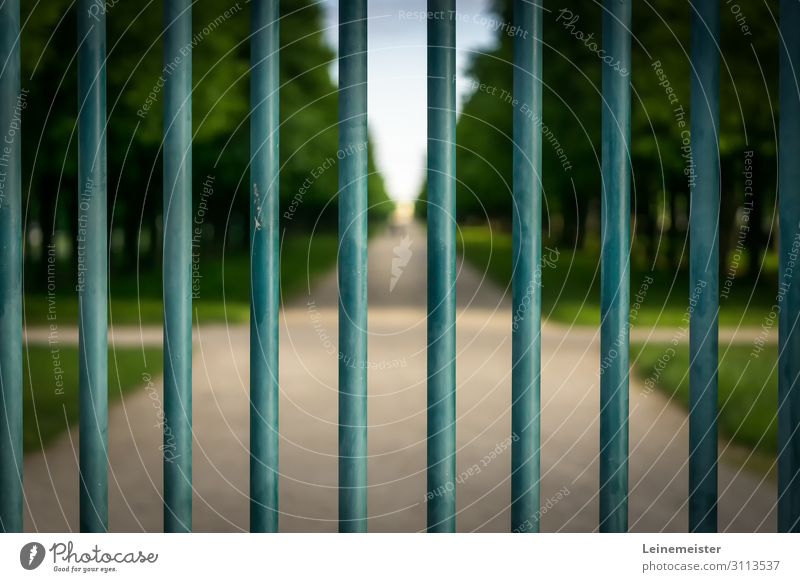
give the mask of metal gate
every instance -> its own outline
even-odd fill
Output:
[[[253,532],[278,531],[279,167],[279,0],[251,1],[251,141],[250,482],[250,527]],[[603,26],[601,359],[600,452],[600,531],[621,532],[628,528],[629,255],[631,79],[617,72],[631,69],[631,0],[604,0]],[[367,530],[367,366],[352,364],[367,360],[367,150],[359,145],[367,142],[367,0],[339,0],[339,137],[341,150],[352,151],[339,166],[339,346],[339,529],[345,533]],[[105,11],[96,11],[96,0],[77,1],[79,52],[79,179],[80,519],[80,531],[101,532],[108,529],[107,357],[106,100]],[[533,33],[514,36],[514,98],[528,105],[532,116],[515,107],[513,153],[513,307],[519,315],[512,330],[512,433],[519,436],[512,444],[511,531],[536,532],[539,528],[540,437],[541,293],[535,282],[542,249],[541,133],[535,121],[542,115],[542,1],[514,0],[514,27]],[[717,528],[717,444],[718,294],[720,173],[718,160],[720,1],[697,0],[692,7],[691,148],[695,179],[691,188],[690,251],[691,288],[703,286],[691,315],[689,530],[712,533]],[[455,397],[455,160],[456,136],[455,0],[428,0],[428,30],[428,490],[443,491],[428,502],[428,532],[455,532]],[[191,108],[191,0],[164,0],[164,61],[172,67],[165,88],[163,175],[164,209],[164,354],[165,430],[176,460],[164,463],[164,527],[167,532],[192,531]],[[17,110],[20,90],[20,0],[0,1],[0,125],[4,132],[0,161],[5,177],[0,218],[0,530],[23,530],[22,450],[22,286],[21,137]],[[800,284],[792,278],[795,262],[792,241],[800,230],[800,93],[795,65],[800,64],[800,1],[780,0],[780,283],[784,291],[779,319],[779,377],[778,528],[800,532],[800,330],[796,329],[800,305]]]

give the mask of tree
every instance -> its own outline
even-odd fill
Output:
[[[170,75],[163,62],[163,7],[160,1],[106,3],[108,120],[109,216],[113,229],[112,268],[127,269],[139,253],[145,264],[157,270],[160,257],[159,227],[162,208],[161,161],[164,85]],[[201,203],[204,184],[212,177],[213,193],[207,197],[203,228],[204,244],[221,251],[223,233],[227,233],[226,252],[246,252],[249,220],[248,178],[249,152],[249,6],[245,2],[230,0],[223,2],[198,1],[193,4],[193,172],[195,208]],[[48,243],[54,230],[76,229],[77,169],[76,5],[70,0],[23,4],[22,61],[24,85],[30,92],[24,119],[24,172],[31,179],[29,223],[40,224]],[[336,55],[323,39],[321,6],[298,0],[281,1],[281,210],[289,209],[314,170],[331,158],[338,161],[337,94],[329,72]],[[312,181],[284,225],[293,233],[316,227],[335,228],[338,171],[334,165]],[[383,180],[370,163],[370,203],[377,206],[371,217],[379,220],[389,212]]]
[[[680,266],[686,235],[689,190],[687,132],[690,125],[690,86],[691,74],[690,3],[657,0],[633,6],[631,144],[635,255],[650,263],[658,250],[674,266]],[[601,59],[597,52],[602,48],[602,3],[571,0],[543,12],[543,172],[545,232],[564,245],[581,247],[586,237],[597,239],[600,186]],[[722,175],[721,256],[726,257],[737,236],[737,214],[745,205],[743,169],[747,152],[753,149],[757,176],[753,197],[756,208],[746,242],[754,259],[766,243],[764,232],[774,207],[777,73],[777,2],[747,4],[746,20],[723,5],[721,9],[721,47],[720,150]],[[474,57],[469,70],[474,89],[464,105],[457,129],[457,215],[460,222],[491,222],[509,227],[513,210],[510,186],[512,149],[512,71],[514,34],[525,34],[509,26],[498,26],[496,47]],[[512,23],[511,0],[497,0],[494,7],[498,22]]]

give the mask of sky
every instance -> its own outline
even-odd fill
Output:
[[[426,29],[425,13],[427,0],[368,0],[368,109],[370,136],[374,147],[376,164],[384,178],[389,195],[398,201],[411,200],[418,196],[424,181],[426,145]],[[495,46],[496,28],[502,24],[489,10],[490,0],[457,0],[458,16],[456,32],[457,95],[459,111],[465,97],[471,92],[472,82],[463,74],[472,54]],[[338,43],[338,0],[323,0],[325,15],[325,34],[331,46],[336,50]],[[331,72],[335,79],[338,72],[334,63]]]

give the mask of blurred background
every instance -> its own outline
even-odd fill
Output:
[[[777,244],[776,181],[778,62],[777,1],[722,3],[721,48],[720,160],[722,189],[720,214],[721,430],[769,475],[776,450],[776,346]],[[688,402],[688,344],[684,343],[663,363],[672,336],[687,326],[689,180],[685,143],[690,113],[690,4],[671,0],[635,3],[631,81],[633,92],[631,161],[633,166],[631,320],[635,330],[663,332],[634,335],[631,359],[636,376],[680,407]],[[563,0],[546,4],[544,28],[543,167],[544,216],[543,313],[549,323],[597,328],[599,321],[600,161],[601,5],[597,2]],[[196,324],[240,324],[248,321],[249,7],[246,2],[198,0],[193,8],[193,166],[195,221],[202,233],[192,245],[198,285],[193,302]],[[47,338],[76,326],[77,143],[76,18],[72,0],[23,3],[22,84],[25,94],[23,157],[25,209],[25,324]],[[111,290],[110,317],[113,325],[160,326],[162,221],[161,153],[164,64],[162,60],[162,2],[108,1],[108,176]],[[330,273],[336,262],[337,179],[336,1],[281,0],[281,134],[282,290],[285,303],[309,293],[311,282]],[[458,47],[457,210],[459,249],[467,263],[498,289],[510,291],[511,257],[512,69],[514,30],[509,0],[459,1]],[[372,237],[424,224],[425,213],[425,1],[370,0],[370,228]],[[77,348],[40,340],[27,346],[26,451],[42,450],[77,418]],[[160,347],[116,347],[111,371],[112,399],[141,387],[143,358],[153,378],[160,372]],[[735,342],[725,329],[747,332]]]

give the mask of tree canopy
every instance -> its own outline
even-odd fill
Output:
[[[163,2],[153,1],[105,3],[107,28],[108,158],[109,219],[112,233],[112,268],[122,268],[142,255],[156,265],[160,256],[160,223],[162,210],[161,151],[163,116],[163,86],[170,74],[163,61]],[[204,202],[203,244],[231,252],[245,252],[248,244],[249,80],[249,5],[242,0],[199,0],[193,4],[193,174],[195,207]],[[23,163],[29,230],[39,229],[44,247],[59,232],[68,247],[76,230],[77,150],[77,61],[76,4],[70,0],[22,3],[22,85],[26,92],[23,144]],[[281,215],[286,232],[335,227],[338,183],[337,93],[330,74],[336,55],[323,38],[323,16],[319,4],[296,0],[282,0],[280,72],[281,151]],[[377,218],[389,211],[382,179],[370,161],[370,200]],[[37,251],[32,246],[25,255],[36,261]]]
[[[636,219],[636,245],[651,260],[657,254],[678,262],[688,226],[688,185],[685,143],[690,116],[691,46],[691,4],[672,0],[653,0],[633,5],[632,69],[629,74],[632,90],[631,156],[632,160],[632,219]],[[542,133],[545,236],[565,246],[580,246],[599,237],[601,85],[602,3],[566,0],[557,6],[547,5],[543,15],[543,94]],[[756,254],[763,251],[773,220],[775,202],[777,118],[777,2],[771,1],[721,7],[721,48],[720,147],[722,179],[721,256],[736,243],[736,224],[747,200],[745,170],[755,173],[752,212],[745,242]],[[509,227],[513,210],[511,186],[513,45],[516,28],[497,26],[496,45],[473,58],[468,72],[474,89],[465,102],[457,127],[457,211],[460,222],[490,222]],[[511,0],[496,0],[493,7],[499,20],[512,23]]]

